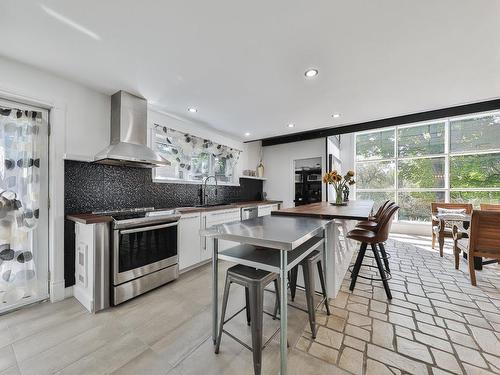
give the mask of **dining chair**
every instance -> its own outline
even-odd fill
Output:
[[[470,233],[469,238],[463,238],[455,240],[455,265],[458,270],[458,254],[462,251],[468,253],[470,278],[472,286],[476,286],[476,279],[474,263],[472,260],[475,257],[484,257],[500,261],[500,237],[498,234],[498,229],[500,226],[500,211],[494,211],[474,210],[472,214]],[[458,230],[455,225],[452,232],[456,232]]]
[[[500,204],[480,204],[480,209],[484,211],[496,211],[500,212]]]
[[[434,215],[437,213],[439,208],[446,209],[464,209],[466,214],[471,215],[473,208],[472,204],[468,203],[453,203],[431,202],[432,224],[432,249],[434,249],[436,240],[437,239],[439,244],[440,256],[443,257],[444,241],[445,237],[451,238],[453,237],[452,230],[452,226],[442,225],[444,222]]]

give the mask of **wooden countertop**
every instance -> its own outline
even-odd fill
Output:
[[[328,202],[322,202],[303,205],[292,208],[288,208],[277,211],[273,211],[271,215],[296,216],[309,217],[327,219],[367,220],[372,211],[373,205],[373,201],[369,200],[352,200],[345,206],[336,206],[332,205]]]
[[[66,219],[76,222],[86,224],[92,224],[110,222],[114,219],[110,216],[87,213],[85,214],[71,214],[66,216]]]
[[[207,207],[186,207],[178,208],[177,211],[182,214],[215,211],[227,209],[241,208],[271,204],[281,204],[283,201],[269,200],[263,201],[248,201],[240,202],[224,205],[213,206]],[[76,222],[86,224],[94,224],[99,223],[110,222],[114,219],[111,216],[94,214],[90,213],[83,213],[81,214],[70,214],[66,216],[66,219]],[[165,208],[165,210],[170,210],[173,208]],[[158,210],[163,210],[161,209],[155,209]]]

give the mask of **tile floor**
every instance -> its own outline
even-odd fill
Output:
[[[380,284],[359,281],[354,293],[347,293],[347,285],[333,302],[333,315],[329,317],[322,313],[317,317],[321,325],[316,341],[310,340],[306,314],[296,309],[289,308],[289,374],[404,374],[481,374],[500,373],[500,290],[500,271],[496,265],[478,274],[479,288],[471,288],[466,272],[454,270],[449,246],[445,258],[441,259],[437,253],[429,251],[430,239],[407,236],[393,236],[388,245],[394,277],[391,283],[394,299],[388,304]],[[206,266],[182,276],[175,282],[107,311],[94,315],[87,314],[73,298],[54,304],[39,304],[0,317],[0,374],[167,374],[172,375],[209,374],[253,374],[251,353],[227,337],[223,338],[220,355],[214,355],[210,335],[210,268]],[[263,374],[279,374],[279,345],[273,341],[263,353]],[[226,327],[249,343],[250,333],[243,313]],[[229,313],[244,305],[244,292],[237,286],[231,290]],[[265,336],[273,333],[279,323],[265,316]],[[274,294],[266,293],[265,306],[272,311]],[[297,302],[303,304],[303,295],[298,291]],[[220,281],[225,277],[222,266]]]
[[[350,276],[345,277],[341,293],[331,304],[333,308],[332,315],[328,316],[323,312],[319,318],[320,326],[315,340],[311,340],[310,328],[306,328],[296,347],[304,352],[338,366],[355,374],[377,375],[410,374],[462,374],[473,375],[500,374],[500,267],[496,265],[485,266],[485,270],[478,272],[478,287],[472,287],[468,277],[467,264],[463,260],[459,271],[454,269],[450,243],[446,244],[446,257],[440,258],[438,252],[431,250],[429,239],[400,235],[391,237],[386,247],[391,256],[390,263],[393,278],[390,282],[393,298],[389,303],[380,282],[358,278],[355,290],[351,293],[349,289]]]

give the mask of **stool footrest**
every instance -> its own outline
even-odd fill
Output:
[[[383,270],[385,277],[382,276],[381,278],[363,276],[359,272],[357,276],[358,277],[368,280],[377,281],[387,281],[392,279],[392,277],[391,273],[386,270]],[[368,267],[377,269],[377,271],[380,271],[377,266],[374,265],[362,264],[361,267]],[[353,269],[354,265],[350,265],[348,269],[351,274],[353,273]]]

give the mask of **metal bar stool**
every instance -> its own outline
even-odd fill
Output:
[[[358,276],[370,280],[382,281],[386,294],[388,299],[392,299],[392,294],[388,282],[391,277],[390,271],[383,266],[381,257],[376,246],[381,244],[387,240],[394,215],[400,207],[394,204],[385,210],[381,215],[376,227],[370,230],[358,228],[353,229],[348,233],[347,237],[355,240],[361,242],[360,249],[354,265],[349,267],[351,275],[350,291],[354,290],[356,282]],[[380,278],[369,277],[358,274],[362,265],[371,268],[377,268],[380,274]],[[368,246],[369,243],[376,262],[376,266],[365,264],[362,263]],[[384,249],[383,254],[385,253],[385,249],[382,244],[381,249]]]
[[[323,298],[320,303],[324,303],[326,309],[327,315],[330,315],[330,311],[326,292],[325,283],[321,261],[321,253],[316,250],[312,252],[290,271],[289,280],[292,301],[294,302],[297,284],[298,265],[302,266],[303,273],[307,307],[307,312],[309,316],[309,321],[311,329],[312,339],[316,338],[316,321],[315,316],[316,307],[314,303],[315,287],[314,266],[317,266],[318,274],[320,280],[322,293]]]
[[[278,310],[280,297],[279,292],[278,274],[265,271],[242,265],[235,265],[227,270],[222,306],[222,310],[218,336],[216,342],[215,353],[218,355],[223,332],[246,348],[253,352],[254,371],[255,375],[261,375],[262,351],[275,336],[279,332],[278,328],[263,346],[263,314],[266,313],[276,319]],[[245,309],[247,314],[247,323],[251,325],[252,348],[223,328],[224,324],[228,322],[235,317]],[[231,283],[235,283],[245,287],[246,306],[239,310],[229,318],[225,319],[229,293]],[[273,281],[276,291],[276,301],[273,314],[267,312],[263,310],[264,294],[264,288]]]

